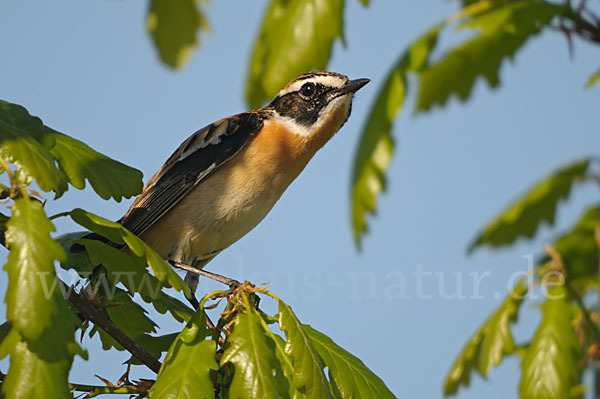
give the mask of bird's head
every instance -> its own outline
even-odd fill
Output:
[[[282,122],[286,124],[290,130],[299,135],[308,139],[315,138],[323,135],[326,141],[344,124],[350,115],[353,95],[358,90],[368,83],[370,79],[361,79],[351,80],[346,76],[341,74],[323,71],[318,71],[301,75],[290,82],[281,90],[269,106],[276,111]]]

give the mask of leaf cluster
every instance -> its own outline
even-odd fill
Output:
[[[139,238],[119,224],[80,208],[49,216],[45,213],[42,195],[31,188],[34,183],[43,191],[62,195],[69,184],[82,189],[86,178],[100,196],[117,200],[136,194],[141,186],[141,173],[98,153],[77,140],[48,128],[19,105],[2,102],[0,116],[2,139],[0,158],[3,175],[9,178],[4,190],[11,212],[0,219],[5,245],[10,252],[4,269],[8,272],[9,284],[6,294],[7,321],[0,326],[0,358],[10,356],[10,368],[1,381],[1,394],[8,398],[28,398],[35,397],[72,398],[75,390],[91,398],[106,394],[122,394],[153,398],[394,398],[393,394],[362,362],[321,333],[301,323],[290,307],[270,292],[244,284],[234,291],[211,293],[204,298],[199,309],[194,310],[165,291],[171,287],[190,299],[189,288],[175,271]],[[103,350],[114,349],[131,353],[126,372],[120,382],[113,384],[103,378],[106,386],[92,386],[67,382],[75,354],[88,359],[88,354],[75,340],[76,334],[83,338],[86,333],[90,338],[99,337]],[[158,326],[151,313],[135,299],[140,298],[161,314],[169,314],[175,321],[187,323],[181,331],[158,335]],[[226,307],[215,327],[208,328],[204,304],[215,298],[226,299]],[[53,219],[66,216],[87,230],[54,238]],[[158,373],[156,380],[129,381],[129,366],[143,364]],[[278,302],[279,312],[268,316],[257,308],[257,294],[270,296]],[[82,278],[74,285],[67,285],[58,277],[57,266],[65,270],[73,270]]]
[[[597,356],[593,348],[600,343],[600,333],[590,306],[583,303],[583,295],[599,287],[598,274],[598,260],[600,256],[598,236],[600,225],[600,209],[596,204],[583,211],[579,219],[571,229],[554,239],[553,244],[546,247],[546,254],[539,256],[533,276],[529,276],[529,284],[521,281],[465,345],[448,373],[444,385],[444,395],[449,396],[455,395],[461,386],[468,386],[473,371],[484,377],[507,356],[520,355],[521,364],[520,397],[527,398],[581,397],[583,391],[582,376],[588,359]],[[598,183],[592,170],[596,159],[586,158],[565,165],[538,182],[485,226],[470,246],[470,251],[485,246],[495,248],[513,244],[523,238],[533,238],[543,223],[553,225],[559,203],[567,199],[576,184],[584,182]],[[529,343],[515,344],[511,331],[511,324],[516,322],[519,308],[528,292],[540,286],[545,298],[540,306],[542,317]]]
[[[289,306],[264,288],[255,288],[245,283],[233,292],[217,292],[207,295],[182,332],[178,334],[170,347],[156,381],[149,393],[149,398],[214,398],[258,398],[395,398],[383,382],[368,369],[361,361],[340,347],[328,337],[309,326],[302,324]],[[226,310],[217,324],[218,331],[207,328],[203,306],[210,298],[226,296],[227,301]],[[276,300],[280,306],[276,315],[267,315],[256,307],[256,294],[265,295]],[[274,324],[283,334],[275,333]]]

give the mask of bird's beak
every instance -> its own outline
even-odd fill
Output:
[[[370,79],[362,78],[361,79],[357,79],[349,81],[345,86],[340,89],[339,90],[340,94],[353,93],[354,93],[370,82]]]

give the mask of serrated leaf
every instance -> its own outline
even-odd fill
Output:
[[[167,352],[178,335],[178,333],[172,333],[159,336],[155,336],[146,334],[139,335],[133,338],[135,342],[150,354],[153,358],[160,359],[162,353]],[[127,361],[128,364],[137,365],[142,365],[144,364],[132,355]]]
[[[157,325],[147,315],[147,311],[134,301],[127,292],[111,285],[105,287],[104,284],[108,282],[105,280],[100,283],[99,289],[100,297],[111,321],[129,337],[134,337],[149,333],[155,333]],[[110,336],[101,329],[95,327],[90,331],[89,336],[92,337],[98,332],[101,340],[103,349],[107,350],[113,347],[118,350],[122,351],[125,349]]]
[[[303,325],[316,350],[325,364],[329,371],[329,380],[337,397],[341,399],[361,398],[362,399],[380,399],[395,398],[391,391],[386,387],[383,381],[370,370],[366,366],[363,362],[339,346],[327,336],[307,325]]]
[[[451,95],[455,95],[464,101],[469,97],[476,80],[480,76],[486,79],[491,87],[497,87],[499,83],[499,70],[503,59],[510,57],[531,37],[536,34],[556,16],[563,11],[564,7],[538,0],[502,3],[490,10],[479,14],[463,22],[462,26],[478,30],[478,34],[452,49],[436,63],[423,70],[420,75],[420,81],[416,107],[417,111],[425,111],[436,105],[444,105]]]
[[[84,143],[64,134],[57,132],[52,129],[45,127],[42,134],[46,137],[51,137],[54,144],[50,150],[67,176],[71,184],[78,189],[84,189],[86,178],[94,190],[100,197],[106,200],[112,198],[118,202],[123,198],[129,198],[140,193],[143,187],[142,172],[106,156],[96,151]]]
[[[169,349],[156,380],[149,394],[149,399],[202,399],[215,398],[211,377],[211,372],[219,368],[215,358],[216,342],[211,340],[206,340],[208,333],[204,311],[201,307],[177,337]]]
[[[581,383],[581,371],[580,362],[583,356],[581,348],[575,333],[573,305],[569,300],[565,287],[561,285],[552,287],[542,307],[542,318],[521,364],[522,371],[519,389],[521,397],[531,399],[568,398],[572,389]]]
[[[194,312],[189,306],[177,299],[163,292],[160,297],[151,301],[151,303],[156,311],[162,314],[169,312],[173,318],[180,322],[188,322],[194,313]]]
[[[324,367],[323,362],[317,353],[310,338],[300,322],[289,306],[283,302],[279,300],[279,326],[285,334],[286,338],[285,352],[292,360],[293,368],[292,381],[295,387],[304,394],[306,398],[313,398],[318,399],[331,397],[329,385],[323,371]]]
[[[61,246],[52,239],[50,235],[55,229],[53,225],[48,219],[40,202],[23,198],[15,200],[12,206],[12,215],[7,224],[6,240],[10,250],[4,269],[8,272],[9,280],[5,301],[7,305],[7,318],[28,342],[38,341],[43,334],[47,332],[53,324],[53,320],[61,310],[60,301],[64,302],[56,277],[54,261],[65,261],[65,254]]]
[[[276,357],[280,363],[284,378],[278,379],[277,382],[280,383],[280,390],[289,392],[290,399],[304,399],[307,397],[296,388],[293,382],[294,374],[294,370],[291,358],[286,354],[285,349],[286,342],[281,336],[273,333],[271,337],[275,342],[276,349],[275,352]]]
[[[222,368],[227,363],[233,364],[235,368],[233,379],[229,388],[229,397],[237,399],[270,398],[288,398],[288,392],[282,389],[282,385],[277,380],[284,377],[279,374],[281,366],[274,352],[274,341],[264,332],[259,316],[253,312],[238,314],[233,331],[227,340],[230,345],[224,352],[220,364]]]
[[[599,68],[596,72],[591,75],[585,85],[585,88],[590,88],[594,85],[599,81],[600,81],[600,70]]]
[[[152,37],[160,58],[164,63],[173,68],[178,68],[184,65],[193,51],[198,46],[197,37],[199,30],[208,30],[208,23],[196,0],[181,0],[177,1],[163,0],[151,0],[147,21],[147,28]]]
[[[10,352],[10,365],[9,372],[2,384],[2,393],[6,398],[17,399],[46,398],[60,399],[67,398],[72,399],[67,379],[73,357],[67,358],[49,360],[45,359],[35,352],[31,351],[26,342],[19,339]]]
[[[72,246],[78,243],[83,239],[90,234],[89,231],[83,231],[79,232],[76,232],[64,234],[57,237],[55,239],[63,248],[67,256],[66,261],[59,263],[64,270],[74,269],[82,278],[88,278],[92,273],[95,266],[91,263],[89,257],[85,251],[75,251],[71,250]]]
[[[509,294],[504,301],[490,316],[466,344],[450,370],[444,382],[443,390],[445,396],[451,396],[456,394],[461,386],[469,386],[471,374],[476,371],[484,378],[493,367],[499,365],[505,356],[515,353],[516,349],[510,328],[510,324],[516,322],[519,308],[528,290],[526,285],[521,280]]]
[[[329,60],[335,39],[343,39],[343,0],[272,0],[263,18],[261,30],[253,48],[246,88],[246,100],[251,107],[256,108],[261,106],[270,99],[292,79],[301,74],[316,69],[324,69]]]
[[[60,197],[67,189],[67,177],[59,168],[53,156],[45,146],[34,139],[32,135],[40,132],[44,127],[40,119],[32,116],[23,107],[0,100],[0,155],[4,161],[12,163],[17,167],[16,176],[21,183],[28,184],[35,180],[41,190],[55,192],[55,197]]]
[[[129,252],[119,250],[96,240],[85,239],[80,241],[84,245],[93,265],[102,265],[106,271],[106,275],[110,282],[114,284],[122,283],[132,295],[137,292],[149,302],[154,299],[158,299],[162,295],[160,282],[155,277],[147,272],[145,259],[136,256]]]
[[[43,191],[54,191],[57,198],[67,190],[68,181],[76,188],[84,189],[86,178],[98,195],[105,199],[113,198],[119,202],[123,197],[128,198],[140,192],[143,186],[141,172],[99,153],[80,141],[56,131],[44,125],[40,119],[29,114],[24,107],[0,100],[0,155],[8,162],[14,163],[17,167],[17,174],[21,176],[20,180],[27,183],[34,179]]]
[[[598,259],[600,259],[600,252],[594,236],[596,228],[600,222],[600,209],[595,207],[591,207],[584,211],[579,219],[571,229],[562,235],[553,242],[552,246],[560,255],[564,264],[565,269],[571,285],[576,289],[587,288],[590,283],[597,284],[598,264]],[[551,260],[548,256],[544,256],[539,260],[538,265],[546,263]]]
[[[362,131],[356,155],[353,164],[351,199],[352,225],[356,246],[360,248],[361,237],[367,230],[367,213],[375,214],[377,196],[385,189],[386,183],[385,175],[393,155],[394,147],[394,141],[391,134],[392,124],[398,111],[403,105],[407,90],[407,74],[422,69],[427,63],[431,52],[435,47],[440,29],[444,25],[440,24],[415,41],[409,49],[403,54],[386,79],[373,104],[367,121]]]
[[[534,185],[531,189],[513,203],[490,223],[482,231],[469,247],[469,252],[482,245],[487,245],[495,247],[511,244],[521,237],[532,238],[543,221],[553,225],[558,203],[568,197],[573,185],[584,177],[590,162],[589,158],[566,165]]]
[[[0,352],[10,354],[10,368],[2,387],[2,393],[8,398],[35,398],[40,397],[71,398],[67,382],[67,378],[74,354],[82,351],[74,341],[74,334],[77,323],[63,296],[62,289],[57,280],[54,265],[54,261],[64,261],[65,254],[61,246],[51,238],[50,233],[56,229],[47,217],[40,202],[23,198],[15,200],[12,206],[12,214],[7,224],[6,240],[10,250],[5,268],[9,276],[9,282],[6,295],[7,311],[7,319],[13,324],[8,336],[3,340]]]
[[[172,287],[179,291],[183,291],[185,295],[189,297],[190,293],[189,288],[177,273],[148,246],[139,238],[118,223],[109,220],[78,208],[71,211],[70,215],[73,220],[80,225],[107,238],[114,243],[121,244],[125,243],[136,256],[143,258],[150,267],[158,280],[166,287]]]

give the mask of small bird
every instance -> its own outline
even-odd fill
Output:
[[[163,258],[176,265],[187,265],[200,270],[218,254],[252,230],[270,211],[288,186],[299,174],[318,150],[339,130],[349,117],[354,93],[368,83],[369,79],[350,80],[346,75],[323,71],[302,74],[286,85],[268,106],[221,119],[199,130],[184,141],[152,177],[119,222],[129,230],[140,237]],[[198,273],[187,272],[186,282],[194,293],[198,282]]]

